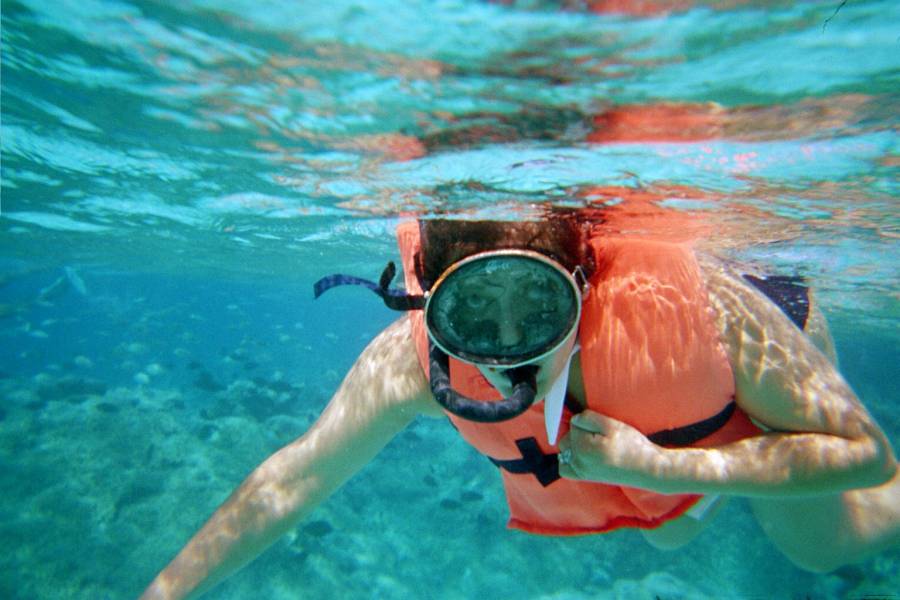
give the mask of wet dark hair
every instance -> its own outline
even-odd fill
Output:
[[[558,262],[571,272],[580,265],[589,279],[594,270],[593,255],[587,243],[589,232],[597,217],[576,209],[547,208],[542,218],[536,221],[469,221],[453,219],[428,219],[419,221],[421,245],[422,250],[416,257],[416,272],[423,289],[429,289],[437,279],[449,266],[466,257],[480,252],[503,249],[526,249],[538,252]]]

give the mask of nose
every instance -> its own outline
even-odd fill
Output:
[[[513,294],[505,293],[499,300],[500,311],[498,316],[499,340],[500,344],[505,347],[511,347],[519,344],[523,339],[524,334],[522,330],[521,325],[516,318],[516,308],[515,304],[517,299]]]
[[[514,320],[506,317],[500,319],[499,324],[499,332],[500,342],[503,346],[508,347],[515,346],[521,342],[523,335],[520,327]]]

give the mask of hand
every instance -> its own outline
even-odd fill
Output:
[[[655,445],[639,431],[626,423],[586,409],[571,419],[569,433],[559,442],[560,454],[559,472],[562,477],[651,489],[655,474],[662,461],[664,449]]]

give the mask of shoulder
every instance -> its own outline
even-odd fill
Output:
[[[773,330],[784,330],[786,335],[794,336],[806,330],[811,318],[823,318],[813,304],[811,291],[804,278],[797,276],[774,275],[755,265],[737,263],[706,254],[698,254],[697,259],[709,296],[710,302],[720,322],[725,328],[748,327],[755,329],[762,327]]]
[[[837,360],[834,345],[825,317],[819,306],[813,289],[804,277],[793,275],[774,275],[754,264],[741,264],[707,255],[698,255],[698,260],[712,304],[723,327],[723,332],[748,326],[754,329],[753,320],[763,320],[768,329],[785,330],[785,335],[794,336],[801,333],[836,366]]]
[[[771,319],[780,325],[790,325],[785,315],[779,313],[778,307],[746,278],[747,269],[715,256],[698,253],[697,259],[707,291],[710,304],[721,333],[726,336],[733,336],[748,329],[755,330],[762,327],[762,321]],[[756,278],[760,275],[757,270],[750,274]]]
[[[845,415],[847,422],[865,420],[865,412],[834,364],[784,310],[744,276],[744,269],[719,259],[706,256],[698,258],[705,277],[711,309],[721,337],[722,344],[734,371],[738,404],[759,422],[776,429],[796,431],[821,429],[827,418],[824,413]],[[831,423],[823,430],[838,430],[837,426]]]
[[[353,398],[357,401],[374,404],[373,408],[402,414],[407,417],[413,414],[444,415],[431,395],[427,378],[418,360],[408,317],[404,316],[383,330],[364,350],[357,359],[342,383],[339,393]]]

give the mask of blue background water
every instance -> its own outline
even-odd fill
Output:
[[[2,212],[0,216],[0,477],[0,595],[6,598],[133,598],[255,464],[309,427],[364,344],[395,317],[360,290],[339,289],[313,303],[311,283],[333,270],[375,276],[396,251],[392,231],[402,215],[453,212],[510,218],[536,203],[578,204],[598,186],[660,190],[667,206],[704,210],[724,225],[709,240],[725,254],[813,277],[837,342],[843,372],[896,444],[900,436],[898,385],[897,148],[900,10],[891,2],[802,2],[698,4],[649,15],[597,14],[578,3],[378,2],[231,2],[139,3],[83,0],[2,3]],[[445,422],[419,420],[297,530],[209,596],[223,598],[363,598],[834,597],[897,593],[900,556],[894,551],[830,575],[809,575],[789,565],[766,541],[742,502],[733,502],[694,544],[674,554],[652,550],[634,532],[570,539],[540,538],[504,530],[506,511],[494,467],[463,445]],[[709,140],[590,143],[592,116],[618,105],[717,102],[742,123]],[[695,190],[686,201],[673,186]]]

